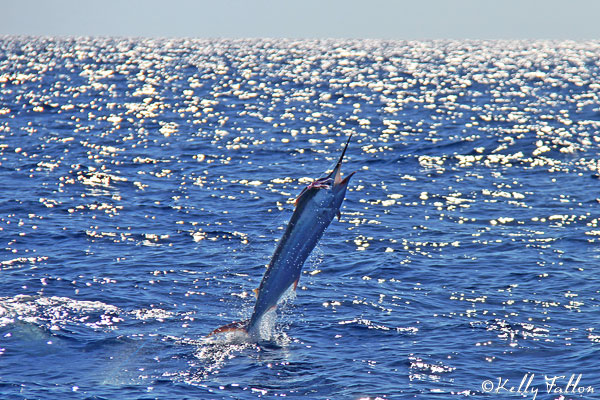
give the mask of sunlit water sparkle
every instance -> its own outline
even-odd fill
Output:
[[[545,389],[544,376],[582,374],[580,385],[600,391],[597,355],[600,346],[598,264],[600,257],[600,131],[600,43],[563,41],[439,41],[421,42],[365,41],[67,39],[4,37],[0,43],[0,397],[13,399],[270,398],[489,398],[482,382],[503,377],[517,386],[525,374],[534,374],[537,387]],[[268,339],[256,343],[205,338],[215,327],[250,316],[256,288],[302,188],[334,163],[348,134],[353,134],[344,171],[357,171],[343,207],[341,221],[334,220],[305,266],[295,299],[281,309]],[[523,394],[500,393],[501,398],[524,398]],[[557,392],[542,398],[561,398]]]

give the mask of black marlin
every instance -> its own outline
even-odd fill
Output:
[[[295,202],[295,209],[284,233],[273,255],[259,287],[257,291],[257,300],[251,318],[247,320],[232,323],[214,330],[211,334],[240,330],[255,336],[261,320],[265,313],[276,308],[277,304],[285,292],[292,287],[296,289],[301,273],[302,266],[335,216],[340,217],[340,208],[344,199],[348,183],[354,172],[342,179],[341,174],[341,166],[350,138],[347,142],[337,163],[330,174],[324,177],[317,179],[302,190]]]

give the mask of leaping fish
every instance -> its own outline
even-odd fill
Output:
[[[231,331],[243,331],[254,337],[257,334],[261,319],[269,311],[275,309],[283,294],[292,287],[296,289],[300,277],[303,264],[312,251],[335,216],[340,217],[340,208],[345,197],[346,190],[350,179],[356,171],[343,178],[341,176],[341,165],[350,140],[350,136],[337,163],[331,173],[314,181],[301,191],[295,202],[295,209],[284,233],[272,257],[258,289],[256,303],[250,319],[231,323],[214,330],[210,335]]]

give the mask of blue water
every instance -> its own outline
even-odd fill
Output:
[[[600,261],[600,42],[498,41],[357,41],[72,39],[2,37],[0,46],[0,399],[251,399],[255,398],[374,399],[522,398],[537,399],[599,398],[600,288],[597,269]],[[280,309],[270,340],[252,343],[205,339],[215,327],[250,316],[256,288],[302,188],[333,165],[348,135],[353,134],[343,171],[357,170],[343,207],[341,221],[334,220],[305,266],[295,298]],[[570,375],[580,376],[579,384],[567,387]],[[549,395],[546,378],[558,377]]]

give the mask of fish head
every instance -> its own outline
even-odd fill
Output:
[[[300,203],[314,197],[318,193],[323,202],[329,203],[330,208],[334,209],[336,214],[344,199],[346,191],[350,178],[354,175],[355,171],[342,178],[341,169],[343,159],[351,137],[350,135],[341,155],[332,171],[327,175],[317,179],[307,186],[300,194],[295,202],[296,206]]]

